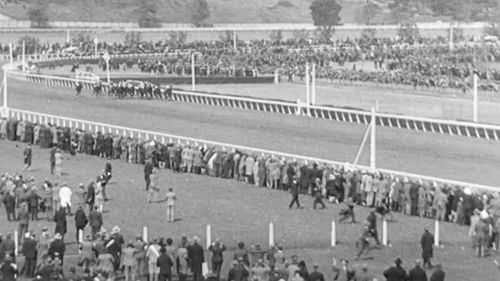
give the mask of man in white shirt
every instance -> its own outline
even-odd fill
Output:
[[[67,214],[71,215],[71,199],[72,193],[71,189],[67,186],[67,183],[63,183],[63,185],[59,191],[60,203],[62,208],[67,208]]]
[[[158,269],[157,262],[158,258],[160,255],[160,247],[158,244],[158,239],[154,238],[152,241],[152,243],[148,248],[146,252],[146,256],[148,260],[149,281],[158,281],[159,267]]]

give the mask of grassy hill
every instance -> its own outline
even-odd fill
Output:
[[[208,0],[211,16],[209,20],[213,23],[307,23],[312,21],[309,8],[311,0]],[[137,22],[137,0],[42,0],[49,3],[49,20],[54,21],[81,21],[112,22]],[[158,14],[164,23],[190,23],[190,0],[149,0],[157,2]],[[4,4],[0,6],[0,13],[4,14],[15,19],[24,20],[28,19],[28,10],[37,2],[32,0],[0,0]],[[355,22],[355,14],[364,4],[366,0],[339,0],[343,8],[341,14],[344,23],[350,23]],[[378,22],[387,22],[387,16],[382,15],[376,18]],[[389,0],[373,0],[382,6]]]

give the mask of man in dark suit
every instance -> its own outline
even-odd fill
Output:
[[[79,241],[79,231],[83,232],[82,233],[82,239],[83,237],[84,229],[88,222],[88,221],[87,217],[83,208],[83,206],[79,206],[75,214],[75,218],[76,236],[76,240],[79,244],[81,241]]]
[[[204,262],[204,252],[203,248],[199,245],[199,238],[194,236],[193,241],[194,239],[193,245],[189,246],[188,249],[188,258],[190,263],[191,271],[193,274],[193,281],[201,281],[202,279],[202,265]]]
[[[401,267],[402,261],[399,257],[394,261],[395,265],[384,271],[383,274],[387,281],[403,281],[408,280],[408,276],[405,270]]]
[[[61,262],[61,266],[64,261],[65,245],[62,239],[62,235],[60,233],[56,233],[54,237],[54,240],[50,243],[49,248],[49,255],[52,259],[53,260],[56,256],[56,252]]]
[[[7,255],[3,263],[0,267],[0,273],[2,277],[2,281],[16,281],[17,277],[17,272],[18,274],[17,268],[10,255]]]
[[[318,271],[318,267],[320,267],[316,264],[314,264],[313,267],[313,271],[309,273],[309,279],[304,281],[325,281],[324,276],[321,272]]]
[[[23,169],[26,170],[30,170],[32,161],[32,151],[31,146],[32,145],[28,144],[23,153],[24,159],[24,164],[25,164]]]
[[[26,276],[32,278],[30,277],[34,277],[35,270],[36,266],[37,252],[36,245],[37,247],[37,242],[31,237],[30,233],[26,233],[25,239],[22,246],[22,253],[25,258],[25,263],[22,271],[25,270]]]
[[[299,186],[297,182],[296,177],[294,177],[292,181],[292,179],[290,179],[291,184],[290,185],[290,192],[292,196],[292,200],[289,205],[289,209],[291,209],[296,202],[298,208],[302,208],[299,201]]]
[[[427,230],[429,229],[425,229],[420,241],[421,243],[422,251],[423,267],[433,268],[432,267],[431,259],[433,256],[433,252],[434,236]]]
[[[173,262],[170,257],[166,254],[166,250],[163,246],[160,250],[160,255],[157,260],[157,265],[159,269],[158,281],[172,281],[172,271],[171,269],[173,265]]]
[[[87,190],[87,195],[86,202],[89,206],[89,212],[93,210],[95,201],[95,192],[94,183],[93,181],[88,185]]]
[[[59,233],[62,237],[63,238],[67,231],[66,211],[66,209],[64,208],[59,208],[59,210],[57,210],[54,216],[54,221],[56,224],[54,233]]]
[[[28,202],[28,209],[30,213],[32,221],[33,220],[38,220],[37,213],[38,215],[39,200],[42,199],[37,193],[35,188],[33,188],[30,193],[27,200]]]
[[[409,273],[409,281],[427,281],[428,279],[425,270],[420,267],[420,260],[416,260],[415,263],[415,267],[410,270]]]
[[[98,205],[94,206],[93,210],[90,211],[89,215],[90,227],[91,225],[92,240],[94,240],[96,239],[96,235],[100,230],[100,229],[103,224],[103,220],[102,215],[99,211],[98,213]]]
[[[10,192],[6,192],[3,199],[3,202],[6,210],[7,218],[8,221],[13,221],[16,219],[15,212],[15,198]]]
[[[442,269],[441,264],[436,264],[433,272],[430,277],[429,281],[444,281],[445,279],[445,273]]]

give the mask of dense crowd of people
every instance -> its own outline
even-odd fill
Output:
[[[168,41],[142,42],[131,44],[100,44],[99,50],[116,54],[131,53],[149,53],[158,52],[166,54],[164,58],[151,58],[131,59],[124,62],[111,62],[111,69],[123,69],[137,65],[140,71],[160,75],[191,75],[191,53],[196,52],[195,73],[200,76],[243,76],[252,77],[266,75],[274,75],[277,69],[291,80],[295,76],[304,79],[306,62],[316,62],[318,66],[317,78],[356,81],[367,81],[379,83],[411,85],[432,89],[440,89],[451,88],[465,91],[472,86],[472,73],[479,73],[480,79],[479,85],[482,90],[497,91],[500,72],[484,64],[500,60],[500,48],[497,44],[467,41],[457,42],[451,50],[448,44],[443,38],[423,38],[416,42],[409,44],[397,39],[377,38],[372,40],[354,39],[337,40],[331,44],[320,44],[311,40],[290,40],[279,43],[263,40],[247,42],[238,41],[237,49],[223,41],[182,43],[176,45]],[[64,46],[54,45],[40,46],[45,51],[61,52]],[[79,49],[93,53],[93,43],[80,43]],[[362,67],[365,62],[371,62],[375,67]],[[0,49],[5,51],[6,47],[4,44]]]

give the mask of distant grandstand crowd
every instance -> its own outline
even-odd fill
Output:
[[[481,90],[499,91],[500,72],[489,65],[500,60],[500,46],[494,43],[476,42],[468,40],[457,43],[451,49],[445,39],[423,39],[409,44],[396,39],[380,38],[367,41],[361,39],[352,39],[338,40],[328,45],[306,40],[299,41],[289,40],[279,44],[263,40],[247,42],[239,42],[236,48],[222,41],[204,42],[195,42],[174,45],[165,41],[128,44],[99,44],[99,53],[106,52],[112,54],[165,53],[165,57],[154,56],[143,58],[135,58],[124,61],[111,61],[111,70],[127,69],[136,66],[142,72],[158,75],[173,75],[180,76],[192,74],[191,53],[196,53],[196,65],[194,70],[197,76],[252,77],[264,75],[274,75],[277,70],[291,81],[295,78],[305,79],[305,62],[317,63],[317,77],[329,80],[341,80],[410,85],[416,87],[439,89],[453,88],[465,91],[472,86],[472,73],[479,73],[480,82],[479,86]],[[68,45],[41,45],[36,49],[41,53],[66,53],[70,55],[91,55],[95,53],[93,43],[86,42],[72,47]],[[0,44],[0,50],[8,54],[8,46]],[[15,53],[20,54],[20,48],[16,45]],[[101,62],[103,69],[105,64]]]

